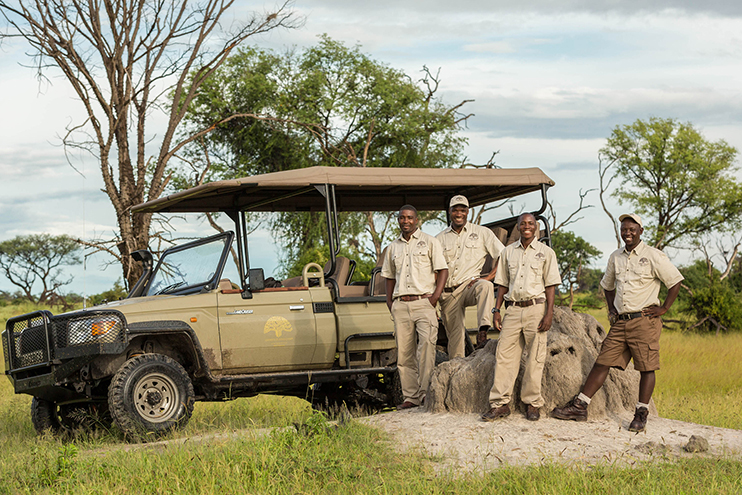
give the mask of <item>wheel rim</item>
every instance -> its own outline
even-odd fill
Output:
[[[135,409],[141,417],[152,423],[161,423],[173,419],[180,405],[181,401],[180,392],[174,381],[169,377],[163,374],[157,373],[152,373],[143,377],[136,383],[133,394]]]

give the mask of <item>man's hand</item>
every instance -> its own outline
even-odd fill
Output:
[[[551,311],[547,311],[542,319],[539,324],[537,328],[538,332],[545,332],[549,330],[552,324],[553,314]]]
[[[611,326],[616,324],[616,323],[618,320],[618,313],[611,311],[609,311],[608,314],[608,319]]]
[[[501,317],[500,312],[496,312],[494,313],[493,324],[495,329],[499,332],[501,331],[502,326],[501,321]]]
[[[476,349],[478,349],[484,346],[488,340],[488,330],[484,329],[478,331],[476,345]]]
[[[438,297],[431,296],[427,298],[433,307],[435,307],[438,301]]]
[[[642,315],[647,317],[654,318],[664,315],[668,310],[663,306],[651,306],[642,310]]]

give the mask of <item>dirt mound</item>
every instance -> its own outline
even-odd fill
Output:
[[[542,392],[545,402],[542,413],[547,413],[557,406],[565,403],[578,393],[595,361],[606,332],[594,317],[556,306],[552,326],[547,335],[548,352],[542,382]],[[497,340],[492,340],[483,348],[464,358],[457,358],[439,365],[435,368],[426,400],[426,411],[434,413],[483,413],[489,409],[488,399],[496,360],[495,355]],[[633,413],[638,397],[639,374],[631,363],[626,371],[611,370],[603,387],[595,394],[589,408],[590,418],[610,417],[617,418],[627,413]],[[516,411],[525,409],[520,400],[520,388],[525,360],[522,360],[520,372],[516,381],[511,405]],[[650,406],[650,413],[656,416],[657,412],[653,402]]]

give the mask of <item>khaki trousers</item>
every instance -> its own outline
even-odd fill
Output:
[[[544,315],[546,307],[544,303],[522,308],[514,306],[509,307],[502,316],[502,328],[498,341],[493,385],[489,397],[491,407],[498,407],[511,402],[514,384],[519,372],[521,357],[524,350],[528,352],[521,388],[521,400],[526,404],[539,408],[545,404],[541,393],[541,382],[547,351],[547,332],[538,332],[537,327]]]
[[[464,357],[465,353],[465,317],[466,307],[477,305],[477,314],[478,328],[484,326],[492,326],[492,309],[495,303],[493,283],[479,278],[471,287],[466,287],[459,293],[442,293],[439,302],[441,306],[441,315],[445,326],[448,339],[448,352],[449,358]]]
[[[406,302],[398,299],[393,302],[391,312],[394,323],[397,348],[397,366],[400,378],[404,399],[418,405],[422,403],[427,391],[433,369],[435,365],[435,343],[437,339],[437,333],[438,321],[435,309],[427,299]]]

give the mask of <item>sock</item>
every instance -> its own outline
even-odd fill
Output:
[[[636,404],[636,408],[638,409],[640,408],[644,408],[648,409],[649,405],[648,403],[646,404],[639,402]]]
[[[591,401],[591,398],[587,396],[583,393],[581,392],[578,396],[577,398],[589,405]]]

